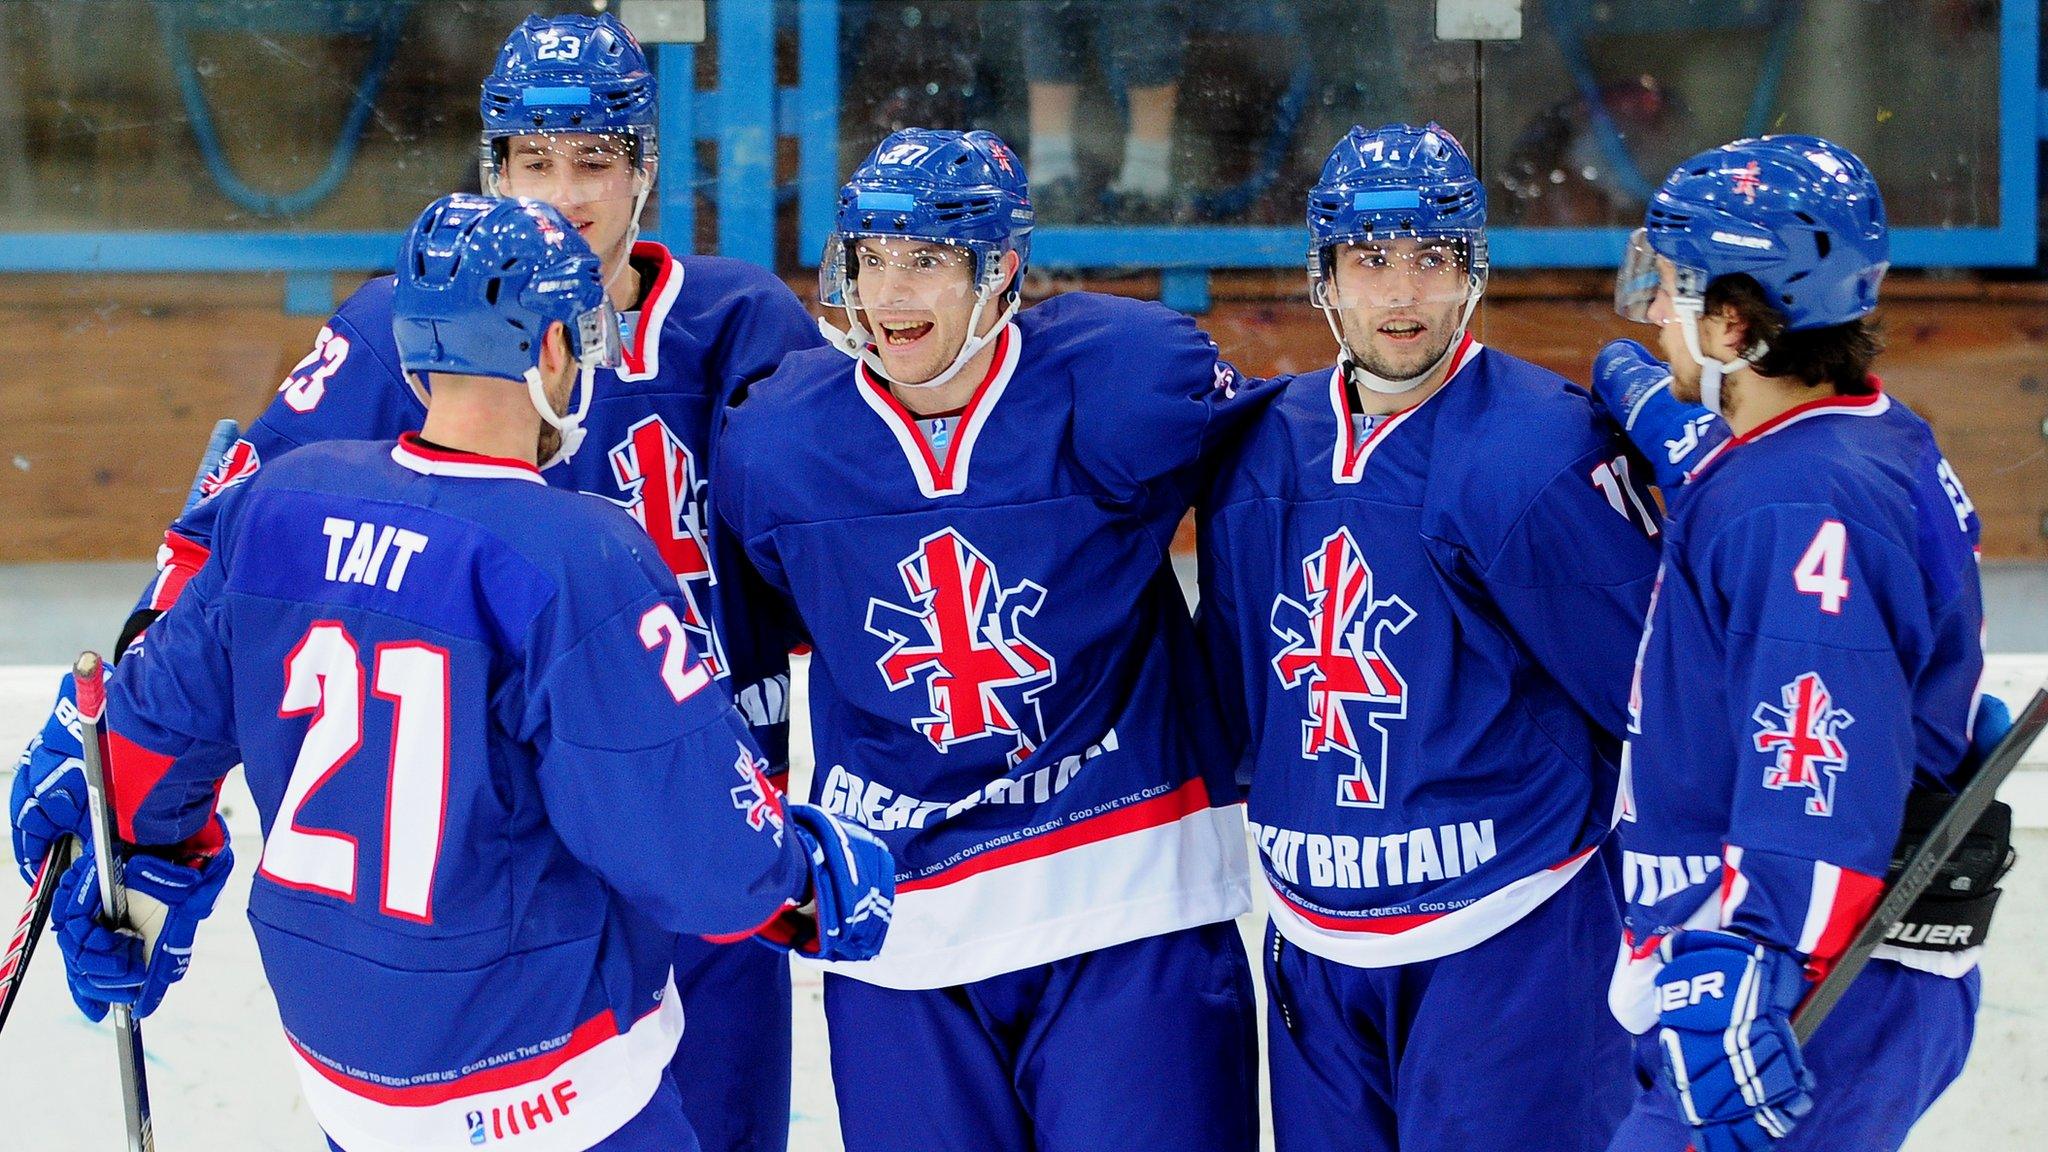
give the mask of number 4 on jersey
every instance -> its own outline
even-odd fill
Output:
[[[1839,614],[1850,591],[1850,583],[1843,575],[1847,544],[1845,526],[1839,521],[1830,519],[1823,523],[1793,570],[1794,583],[1798,593],[1818,595],[1822,612],[1833,615]]]

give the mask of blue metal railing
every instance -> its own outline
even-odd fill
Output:
[[[685,250],[694,244],[697,192],[709,190],[718,208],[717,251],[765,265],[776,263],[777,140],[796,139],[797,258],[814,265],[829,230],[840,172],[840,0],[796,0],[797,85],[780,89],[775,80],[776,13],[771,3],[716,3],[717,89],[695,87],[696,47],[665,44],[656,49],[662,84],[659,123],[665,146],[657,194],[661,227],[653,234]],[[332,306],[329,273],[387,266],[398,244],[398,231],[316,231],[17,232],[0,244],[0,272],[284,272],[288,305],[295,311],[321,312]],[[1895,262],[1901,266],[1975,267],[2028,266],[2036,261],[2037,143],[2048,129],[2048,104],[2039,79],[2040,6],[2024,0],[2001,3],[1999,50],[1999,200],[1996,226],[1898,228],[1892,233]],[[1050,269],[1158,268],[1167,302],[1193,311],[1204,307],[1211,269],[1296,266],[1302,259],[1303,234],[1295,227],[1046,226],[1034,235],[1034,263]],[[1489,236],[1497,268],[1613,266],[1623,252],[1624,228],[1499,228]],[[699,178],[694,141],[714,144],[718,171],[708,184]]]

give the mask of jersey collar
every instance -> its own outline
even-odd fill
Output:
[[[1860,396],[1830,396],[1794,407],[1738,437],[1733,437],[1718,446],[1691,471],[1689,478],[1698,476],[1736,447],[1753,442],[1797,424],[1829,415],[1871,417],[1883,415],[1891,405],[1890,397],[1883,390],[1881,380],[1872,374],[1868,379],[1875,390],[1872,394]]]
[[[1467,332],[1454,354],[1443,384],[1417,404],[1390,415],[1375,426],[1362,440],[1355,437],[1342,364],[1332,370],[1329,383],[1329,393],[1336,421],[1336,438],[1332,459],[1332,480],[1338,484],[1356,484],[1362,480],[1366,464],[1376,447],[1400,425],[1441,393],[1484,348]]]
[[[533,463],[511,459],[434,448],[422,443],[415,432],[405,432],[390,452],[392,459],[401,466],[423,475],[481,479],[506,479],[527,481],[544,485],[545,481]]]
[[[957,429],[949,444],[944,462],[937,459],[917,426],[917,419],[896,398],[887,383],[876,377],[862,361],[855,364],[856,389],[864,402],[881,418],[902,449],[922,494],[929,498],[958,494],[966,489],[973,450],[984,425],[1004,393],[1020,359],[1023,338],[1016,324],[1006,324],[994,344],[995,354],[988,371],[959,415]]]
[[[652,287],[643,295],[639,319],[630,342],[622,350],[622,362],[615,372],[621,381],[638,381],[654,378],[659,371],[660,332],[677,297],[683,281],[683,267],[665,245],[651,241],[638,241],[633,247],[631,255],[658,263],[659,269]]]

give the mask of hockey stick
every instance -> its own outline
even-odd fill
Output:
[[[1834,1008],[1892,929],[1909,911],[1993,801],[1998,788],[2048,725],[2048,689],[2039,689],[2008,732],[1920,844],[1894,884],[1861,927],[1849,948],[1795,1014],[1793,1028],[1799,1043],[1805,1044]]]
[[[221,419],[214,426],[185,500],[183,511],[188,512],[202,500],[205,482],[219,466],[229,451],[242,438],[238,422],[232,419]]]
[[[116,827],[108,794],[102,740],[106,695],[103,663],[98,655],[88,651],[80,656],[74,668],[81,722],[81,739],[93,833],[93,849],[106,924],[126,932],[127,901],[116,849]],[[117,1003],[110,1005],[110,1018],[117,1042],[128,1152],[155,1152],[139,1022],[130,1005]]]
[[[0,956],[0,1029],[4,1025],[22,987],[29,963],[49,918],[58,880],[76,854],[76,838],[66,836],[52,847],[39,869],[13,935],[9,939],[4,956]],[[191,483],[181,515],[201,502],[205,483],[240,438],[240,426],[234,419],[222,419],[215,424]]]
[[[70,864],[76,840],[67,836],[51,849],[38,870],[25,907],[0,961],[0,1029],[4,1029],[5,1022],[17,998],[30,960],[49,918],[59,877]]]
[[[0,1029],[4,1024],[19,994],[33,953],[49,918],[59,878],[74,856],[77,848],[76,838],[66,837],[54,845],[37,872],[26,903],[0,962]],[[188,511],[201,500],[206,480],[220,467],[228,452],[241,437],[238,422],[225,418],[215,424],[190,485],[183,511]]]

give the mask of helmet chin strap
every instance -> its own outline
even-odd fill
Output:
[[[644,206],[651,192],[651,181],[643,180],[639,191],[635,193],[634,203],[628,226],[616,248],[617,256],[610,271],[605,276],[603,286],[608,298],[614,284],[628,269],[633,249],[641,233],[641,222]],[[631,311],[631,305],[616,306],[619,312]]]
[[[548,400],[538,366],[527,369],[525,377],[530,401],[543,420],[558,431],[561,441],[556,451],[537,465],[543,471],[572,457],[583,441],[586,431],[582,426],[593,392],[595,365],[585,362],[579,364],[580,401],[571,413],[557,414]]]
[[[1349,345],[1342,331],[1334,306],[1326,306],[1322,310],[1342,353],[1342,364],[1348,379],[1356,380],[1370,390],[1383,395],[1401,395],[1415,390],[1454,354],[1467,331],[1470,319],[1481,296],[1481,291],[1475,287],[1468,291],[1467,298],[1457,326],[1443,353],[1411,377],[1401,380],[1389,380],[1365,369]]]
[[[1726,416],[1723,407],[1723,384],[1728,374],[1745,367],[1751,367],[1769,353],[1768,343],[1760,341],[1748,353],[1728,361],[1718,361],[1705,354],[1700,340],[1699,323],[1704,311],[1704,302],[1679,301],[1674,304],[1674,309],[1688,353],[1701,370],[1700,388],[1702,404],[1717,415]]]
[[[877,377],[896,387],[923,390],[940,388],[958,374],[962,368],[1001,333],[1018,310],[1018,297],[1011,293],[998,320],[987,332],[967,337],[949,366],[929,380],[914,383],[899,380],[889,374],[875,346],[874,336],[859,320],[860,305],[853,285],[850,281],[846,290],[847,301],[842,310],[846,314],[847,325],[843,330],[821,317],[818,322],[819,331],[835,348],[866,365]],[[968,329],[971,334],[976,331],[990,297],[984,293],[977,293],[976,302],[968,320]]]

